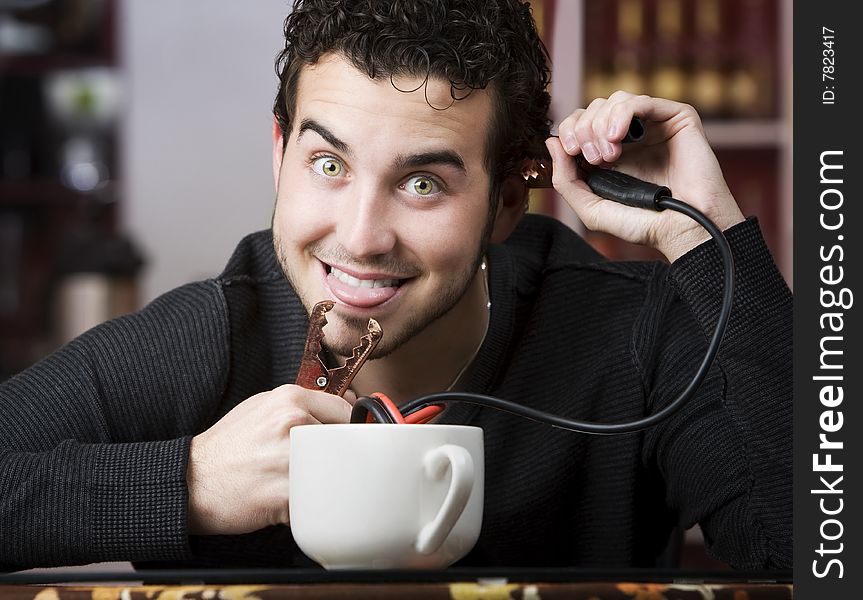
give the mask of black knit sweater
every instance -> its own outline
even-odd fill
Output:
[[[141,311],[94,328],[33,367],[0,385],[0,570],[115,560],[207,566],[313,565],[298,551],[287,526],[272,527],[244,536],[190,536],[186,533],[187,503],[186,469],[190,440],[251,395],[295,380],[307,326],[307,316],[277,264],[269,231],[244,238],[221,277],[187,285],[164,295]],[[490,409],[455,404],[444,413],[442,421],[482,426],[487,447],[484,518],[480,540],[460,565],[649,567],[665,544],[672,526],[700,523],[712,554],[739,568],[791,566],[791,296],[766,249],[756,223],[750,220],[727,231],[737,262],[738,282],[733,315],[717,360],[696,397],[670,419],[649,431],[618,436],[592,436],[560,430]],[[574,233],[551,219],[529,215],[506,243],[489,248],[491,311],[489,330],[464,389],[498,396],[571,418],[607,422],[637,419],[666,405],[688,381],[701,359],[718,312],[722,278],[718,251],[709,241],[672,264],[605,262]]]

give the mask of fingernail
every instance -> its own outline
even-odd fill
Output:
[[[573,133],[566,133],[562,140],[564,148],[567,152],[571,152],[577,148],[578,144],[577,140]]]
[[[599,144],[600,148],[603,158],[609,158],[614,152],[613,148],[609,142],[604,139],[600,139]]]
[[[592,142],[586,142],[581,148],[583,155],[588,162],[592,162],[596,161],[601,157],[599,152]]]
[[[615,138],[621,129],[621,123],[617,121],[612,121],[609,126],[608,130],[608,134],[607,134],[609,138]]]

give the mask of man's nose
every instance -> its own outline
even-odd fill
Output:
[[[342,204],[341,214],[337,216],[337,236],[340,243],[351,255],[358,258],[386,254],[394,249],[397,237],[390,212],[392,199],[375,186],[368,186],[355,197]]]

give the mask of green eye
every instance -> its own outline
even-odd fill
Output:
[[[331,157],[320,157],[314,161],[313,165],[314,169],[317,173],[331,177],[336,177],[342,172],[342,164],[337,160]]]
[[[435,182],[431,178],[424,176],[416,176],[409,179],[407,187],[417,194],[424,196],[429,195],[438,191]]]

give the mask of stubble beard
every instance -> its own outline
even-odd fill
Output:
[[[483,235],[482,242],[473,260],[464,270],[453,277],[444,288],[434,293],[435,298],[421,307],[421,311],[410,314],[401,328],[393,330],[385,328],[383,337],[369,358],[376,359],[388,356],[446,314],[455,307],[468,291],[480,267],[487,244],[487,236]],[[344,324],[339,334],[329,333],[325,327],[324,347],[342,357],[350,357],[353,349],[360,344],[360,338],[368,332],[368,320],[348,315],[329,316],[331,332],[336,320]],[[308,315],[320,298],[310,298],[297,284],[300,280],[299,273],[295,272],[290,261],[284,252],[280,237],[274,229],[273,234],[273,242],[276,255],[285,276],[302,303]],[[362,261],[353,261],[352,264],[362,265]],[[306,250],[315,250],[315,246],[311,245]]]

